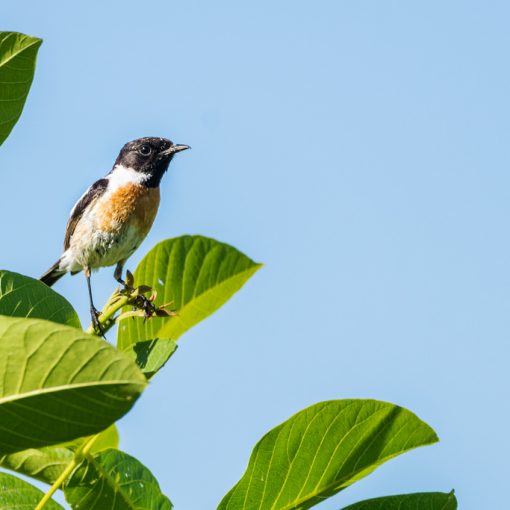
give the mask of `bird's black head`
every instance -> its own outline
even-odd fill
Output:
[[[115,166],[120,165],[129,168],[147,175],[147,180],[143,183],[149,187],[158,187],[162,177],[168,168],[170,162],[176,153],[191,148],[186,145],[176,144],[169,140],[164,138],[154,137],[144,137],[132,141],[125,144],[115,162]]]

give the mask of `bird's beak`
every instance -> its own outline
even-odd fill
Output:
[[[174,154],[178,152],[186,150],[191,148],[190,146],[181,144],[175,144],[171,146],[171,147],[160,153],[162,155],[169,155]]]

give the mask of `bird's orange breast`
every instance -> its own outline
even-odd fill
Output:
[[[135,227],[138,230],[141,237],[145,237],[152,225],[158,209],[160,200],[160,193],[159,188],[149,188],[140,184],[130,183],[122,186],[107,196],[99,205],[97,218],[99,229],[105,232],[111,232],[127,226]]]

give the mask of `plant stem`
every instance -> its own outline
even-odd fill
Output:
[[[106,333],[115,323],[114,314],[119,310],[127,304],[131,296],[124,295],[120,295],[115,293],[108,301],[103,309],[100,314],[98,320],[103,332]],[[100,336],[98,332],[96,332],[92,324],[87,328],[86,333]]]
[[[42,510],[46,504],[50,501],[53,495],[63,484],[75,468],[81,461],[83,457],[87,454],[100,434],[100,433],[93,436],[78,449],[72,461],[67,466],[40,501],[34,510]]]

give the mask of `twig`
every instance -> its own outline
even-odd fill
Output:
[[[115,324],[115,320],[114,316],[118,310],[119,310],[130,302],[131,296],[120,294],[117,290],[111,297],[106,304],[98,318],[99,323],[104,334]],[[101,334],[95,330],[94,326],[91,324],[85,332],[89,334],[101,336]]]

